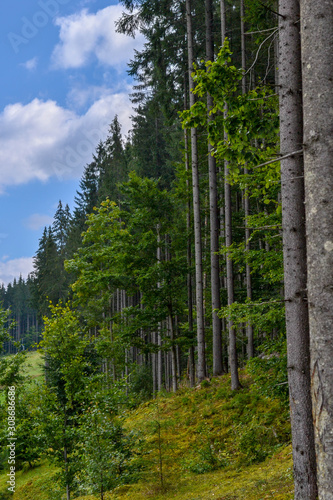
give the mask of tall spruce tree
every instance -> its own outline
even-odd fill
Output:
[[[285,296],[289,385],[294,468],[295,500],[313,500],[317,499],[316,468],[310,387],[310,362],[308,308],[306,297],[307,280],[305,226],[303,157],[299,154],[303,144],[302,92],[299,0],[280,0],[279,7],[280,46],[279,73],[280,97],[280,146],[282,155],[295,153],[281,162],[281,183],[284,267],[284,286]]]
[[[302,75],[303,79],[304,154],[307,243],[308,289],[312,390],[312,397],[317,459],[318,483],[319,500],[327,500],[332,498],[333,484],[333,442],[332,438],[333,418],[333,358],[332,335],[333,313],[333,175],[333,70],[332,54],[333,50],[333,0],[323,0],[319,2],[301,0]]]
[[[216,161],[213,155],[213,148],[209,140],[208,143],[209,190],[210,216],[210,243],[211,287],[213,346],[213,375],[221,375],[223,370],[222,357],[222,341],[221,320],[216,312],[221,309],[220,290],[219,234],[219,218],[218,195],[217,174]],[[213,4],[212,0],[206,0],[205,4],[206,14],[205,12],[206,28],[206,61],[214,61],[213,15]],[[208,127],[213,118],[212,114],[213,100],[210,94],[207,94],[207,115]]]

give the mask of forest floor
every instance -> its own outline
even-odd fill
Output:
[[[123,415],[123,427],[140,438],[134,451],[141,471],[136,483],[122,485],[112,491],[104,493],[104,500],[147,500],[212,500],[293,500],[292,456],[290,442],[290,430],[288,410],[285,402],[262,393],[247,374],[242,373],[243,389],[236,393],[230,390],[230,379],[228,375],[205,381],[195,389],[182,388],[175,394],[162,394],[158,398],[142,404],[134,410],[127,410]],[[17,473],[17,489],[12,500],[60,500],[65,497],[54,481],[54,469],[44,461],[39,467]],[[3,472],[0,479],[0,500],[7,498],[1,494],[6,488],[6,477]],[[97,500],[102,497],[97,493],[78,497],[77,500]]]

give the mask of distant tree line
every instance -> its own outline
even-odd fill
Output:
[[[9,283],[6,287],[3,283],[0,289],[0,303],[2,308],[10,311],[6,323],[11,325],[10,332],[12,340],[7,339],[4,344],[4,352],[8,354],[17,352],[17,350],[34,349],[41,339],[42,323],[40,319],[36,308],[33,303],[32,296],[33,285],[31,276],[26,281],[20,276],[19,280],[14,279],[12,283]],[[19,344],[15,346],[13,342]]]

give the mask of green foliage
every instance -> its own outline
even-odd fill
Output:
[[[172,318],[174,329],[172,333],[165,328],[160,328],[165,350],[174,348],[176,336],[180,342],[187,341],[179,335],[176,326],[175,317],[184,315],[186,297],[185,290],[187,271],[187,263],[174,227],[175,209],[172,196],[165,190],[161,189],[157,181],[150,179],[142,179],[132,172],[127,182],[120,186],[122,197],[122,209],[107,198],[88,218],[88,228],[83,237],[83,245],[71,260],[65,264],[67,270],[78,277],[72,286],[74,294],[74,303],[83,308],[83,315],[89,327],[97,328],[99,334],[96,342],[97,350],[113,360],[119,371],[125,367],[124,350],[132,345],[147,353],[156,349],[151,340],[162,321]],[[119,289],[126,291],[128,296],[140,295],[140,300],[122,308],[121,314],[112,306]],[[158,259],[157,254],[159,249],[164,258]]]
[[[104,496],[118,499],[125,498],[142,499],[143,491],[151,491],[152,498],[160,499],[160,455],[162,459],[162,467],[164,482],[164,497],[185,500],[199,494],[203,498],[211,498],[217,494],[216,485],[220,488],[219,495],[231,495],[237,491],[238,499],[257,500],[259,490],[263,497],[271,491],[274,498],[284,500],[293,498],[287,491],[292,490],[291,457],[289,448],[283,448],[290,439],[287,404],[280,397],[273,399],[268,386],[261,392],[260,379],[255,383],[247,374],[242,381],[244,388],[236,393],[231,391],[228,376],[212,379],[208,386],[191,390],[182,388],[176,395],[170,395],[143,404],[138,408],[126,411],[124,420],[116,415],[118,405],[124,400],[119,389],[117,398],[113,399],[113,393],[98,393],[96,385],[90,395],[94,393],[78,419],[78,438],[77,470],[72,480],[78,494],[92,495],[85,498],[96,500],[100,497],[101,476],[96,473],[102,471],[104,484],[117,485],[114,493],[110,492]],[[60,499],[63,492],[50,468],[47,476],[42,475],[43,468],[21,472],[28,477],[24,486],[18,474],[18,500],[30,500],[37,497],[43,500]],[[44,415],[47,409],[42,401],[46,396],[52,399],[52,394],[40,386],[31,399]],[[57,432],[57,419],[52,423],[51,416],[48,446],[51,446],[52,433]],[[37,425],[43,415],[32,414]],[[270,458],[277,451],[277,457]],[[38,435],[38,425],[34,434]]]
[[[22,384],[25,378],[22,372],[22,366],[25,362],[26,358],[26,351],[21,351],[14,355],[15,356],[2,357],[0,361],[0,385],[6,388],[13,385],[18,386]]]
[[[0,352],[1,354],[3,350],[3,346],[4,342],[10,340],[10,337],[8,329],[8,323],[7,325],[9,313],[8,309],[7,311],[3,310],[0,306]]]
[[[159,475],[159,450],[162,450],[163,464],[163,474],[170,480],[176,481],[183,473],[201,474],[223,468],[243,467],[261,461],[270,456],[282,445],[290,441],[290,432],[288,418],[288,406],[283,398],[273,398],[265,390],[261,392],[260,387],[247,376],[242,381],[244,388],[236,393],[231,391],[228,377],[214,378],[208,386],[193,390],[182,389],[181,393],[169,398],[160,397],[157,401],[144,404],[134,413],[129,414],[125,425],[130,429],[140,430],[144,439],[142,451],[147,463],[146,481],[158,480]]]
[[[100,492],[101,498],[104,491],[111,490],[120,485],[129,483],[138,478],[138,468],[136,464],[133,460],[133,451],[136,441],[134,435],[130,434],[125,434],[122,428],[121,423],[116,417],[109,414],[106,406],[105,408],[96,401],[91,404],[80,417],[80,445],[82,454],[80,471],[77,478],[79,489],[89,492]]]
[[[284,337],[274,341],[266,341],[261,347],[263,354],[259,357],[251,359],[247,365],[247,371],[253,379],[256,386],[260,392],[269,396],[274,395],[274,397],[280,398],[288,406],[288,391],[287,368],[287,343]]]
[[[129,383],[129,391],[136,404],[138,405],[146,401],[152,397],[153,390],[152,377],[150,367],[146,366],[140,366],[136,365],[131,369],[131,373]]]
[[[77,450],[77,445],[79,437],[76,420],[87,397],[89,380],[93,377],[94,367],[88,354],[91,342],[89,337],[81,326],[77,314],[70,309],[69,304],[63,305],[59,304],[54,306],[50,304],[50,318],[44,318],[45,328],[43,334],[43,340],[40,345],[44,352],[47,362],[46,379],[48,384],[40,388],[39,398],[41,411],[39,417],[41,438],[44,443],[44,450],[47,455],[60,469],[59,476],[63,485],[70,487],[74,484],[75,475],[80,466],[80,462]]]

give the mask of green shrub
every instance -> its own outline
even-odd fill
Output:
[[[287,361],[287,347],[285,338],[282,338],[276,341],[267,341],[262,347],[263,352],[261,357],[252,358],[247,364],[246,370],[253,380],[258,391],[262,394],[271,397],[276,397],[283,401],[288,406],[288,398]]]

